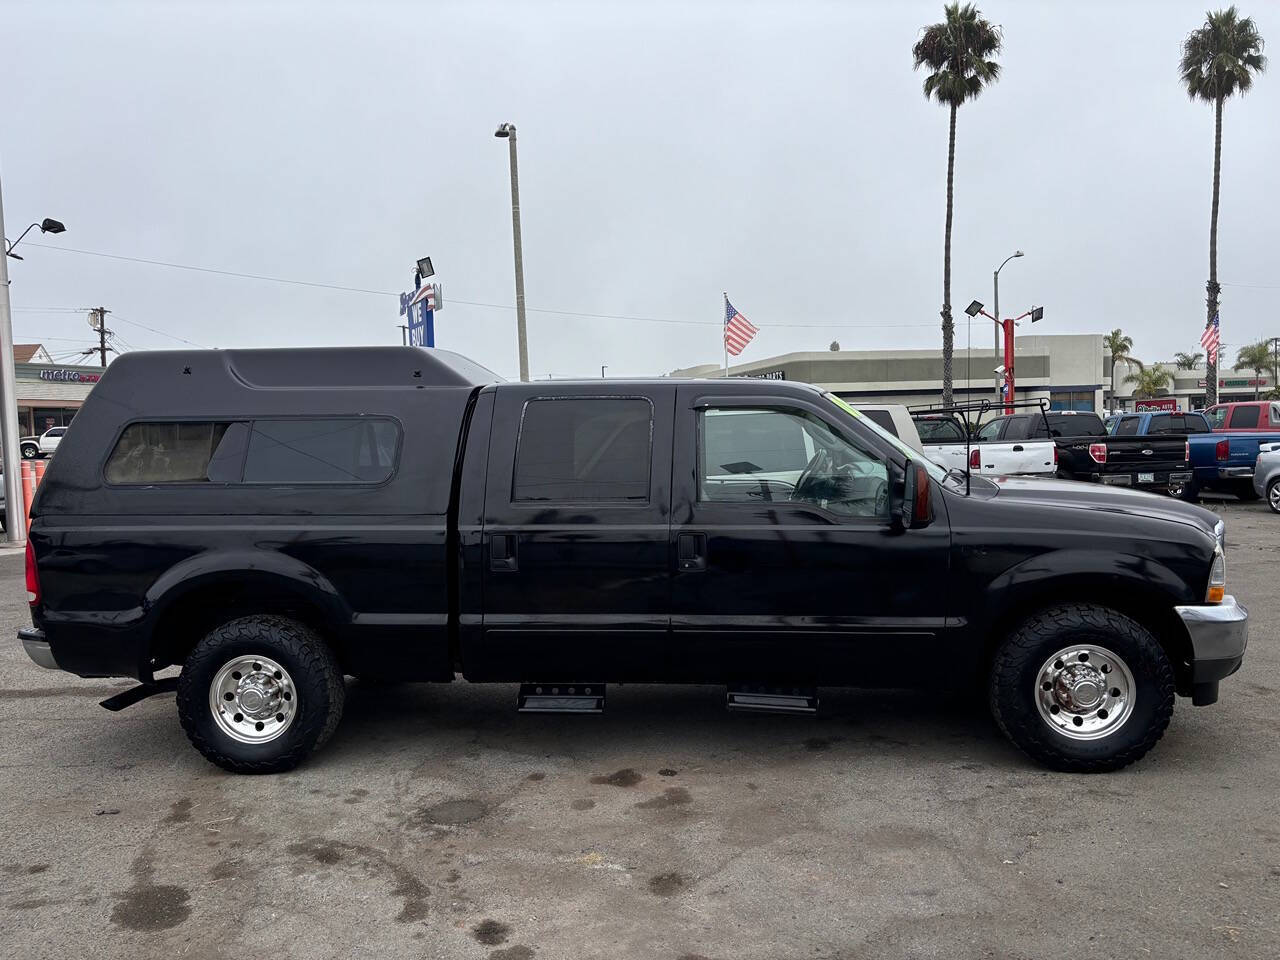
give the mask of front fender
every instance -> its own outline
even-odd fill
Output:
[[[1125,553],[1111,553],[1079,549],[1063,549],[1024,559],[993,578],[984,590],[978,619],[989,626],[1011,611],[1021,611],[1046,603],[1074,601],[1118,602],[1124,605],[1160,605],[1171,610],[1174,605],[1200,602],[1187,583],[1172,570],[1153,558]]]

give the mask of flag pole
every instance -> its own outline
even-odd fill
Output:
[[[722,341],[724,352],[724,363],[723,378],[728,378],[728,361],[727,338],[724,334],[725,325],[725,321],[727,317],[727,308],[728,304],[727,291],[723,293],[723,302],[721,311],[722,329]]]

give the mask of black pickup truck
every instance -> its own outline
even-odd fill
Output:
[[[1053,439],[1058,450],[1057,473],[1058,478],[1131,487],[1142,490],[1165,493],[1180,490],[1192,477],[1186,433],[1145,436],[1111,436],[1097,413],[1068,411],[1038,411],[1000,416],[987,421],[978,431],[979,438],[1004,441]]]
[[[132,676],[142,683],[103,704],[113,709],[175,687],[179,718],[193,744],[212,762],[239,773],[289,769],[334,733],[344,705],[344,678],[519,683],[518,705],[527,710],[601,710],[609,682],[724,683],[732,708],[816,710],[817,686],[941,687],[983,696],[1009,739],[1042,764],[1076,772],[1115,769],[1140,757],[1163,735],[1177,693],[1207,705],[1244,657],[1248,614],[1227,594],[1223,523],[1200,507],[1129,491],[1036,479],[971,477],[941,469],[831,395],[799,383],[742,379],[509,383],[445,350],[387,348],[134,352],[112,363],[72,424],[33,501],[26,582],[33,626],[18,635],[34,662],[84,676]]]

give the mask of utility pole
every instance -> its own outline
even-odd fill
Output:
[[[98,330],[100,343],[98,350],[100,354],[100,364],[104,369],[107,365],[107,348],[106,338],[109,331],[105,328],[105,318],[109,311],[104,307],[101,306],[91,311],[91,317],[96,319],[96,329]]]
[[[5,494],[8,507],[5,522],[5,536],[9,543],[20,545],[26,541],[26,519],[23,507],[23,487],[21,479],[16,390],[7,249],[0,249],[0,433],[2,437]],[[0,238],[4,234],[3,201],[0,195]]]

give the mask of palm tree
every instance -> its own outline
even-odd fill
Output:
[[[1255,373],[1255,401],[1260,397],[1259,380],[1262,374],[1272,366],[1273,360],[1270,343],[1265,339],[1257,343],[1247,345],[1239,348],[1233,370],[1238,371],[1249,369]]]
[[[1206,285],[1207,328],[1218,314],[1220,286],[1217,280],[1217,230],[1219,203],[1223,106],[1226,98],[1238,93],[1242,96],[1251,88],[1253,76],[1265,70],[1266,60],[1262,53],[1264,42],[1251,18],[1241,18],[1233,4],[1224,10],[1207,13],[1204,24],[1188,35],[1183,45],[1180,66],[1181,78],[1191,99],[1213,103],[1215,111],[1215,140],[1209,252],[1209,278]],[[1216,355],[1207,365],[1206,386],[1206,402],[1211,405],[1217,402],[1218,365]]]
[[[949,108],[950,117],[947,174],[942,321],[943,345],[943,404],[951,404],[954,329],[951,312],[951,235],[952,231],[956,114],[962,104],[977,97],[985,87],[999,78],[1001,66],[991,58],[1000,52],[1002,44],[1001,29],[983,19],[974,4],[954,2],[944,5],[944,20],[926,27],[912,50],[915,70],[925,66],[931,71],[924,81],[923,90],[927,99],[934,99]]]
[[[1142,368],[1125,376],[1125,383],[1135,383],[1134,399],[1147,399],[1157,396],[1166,389],[1171,378],[1171,373],[1159,364],[1149,368]]]
[[[1112,360],[1111,383],[1111,401],[1112,409],[1118,409],[1116,402],[1116,367],[1119,362],[1125,362],[1129,365],[1142,369],[1144,364],[1131,355],[1133,344],[1132,338],[1124,334],[1120,328],[1116,328],[1103,337],[1104,349],[1111,354]]]
[[[1181,370],[1194,370],[1199,364],[1204,355],[1202,352],[1197,351],[1192,353],[1180,352],[1175,353],[1175,363],[1177,368]]]

